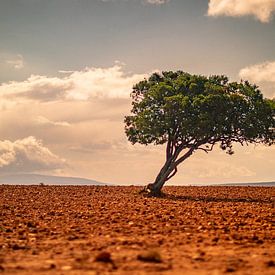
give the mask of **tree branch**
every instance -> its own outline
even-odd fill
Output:
[[[208,153],[213,150],[213,148],[216,142],[215,142],[211,143],[211,144],[210,148],[205,148],[199,147],[196,149],[202,150],[207,153]]]
[[[170,136],[169,136],[166,148],[166,160],[168,160],[171,156],[171,150],[172,152],[171,148],[171,144],[172,142]]]
[[[192,154],[195,149],[194,147],[191,147],[186,153],[175,162],[176,167],[177,166],[186,159],[192,155]]]

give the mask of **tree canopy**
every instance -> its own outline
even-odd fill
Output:
[[[229,154],[233,153],[232,146],[234,142],[242,144],[259,143],[269,145],[274,144],[275,112],[275,105],[274,100],[264,98],[257,86],[246,81],[236,82],[229,82],[228,76],[220,75],[207,76],[194,75],[181,71],[174,72],[168,71],[154,74],[135,85],[131,94],[132,100],[132,106],[131,115],[125,117],[125,131],[130,143],[153,144],[157,145],[167,143],[166,156],[166,163],[160,172],[166,170],[166,178],[160,182],[160,173],[152,186],[159,192],[165,182],[176,173],[178,165],[188,157],[196,150],[211,151],[216,143]]]

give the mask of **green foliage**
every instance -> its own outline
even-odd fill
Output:
[[[201,149],[199,146],[206,145],[202,150],[206,150],[219,141],[221,148],[232,154],[232,142],[247,143],[263,143],[269,145],[274,144],[274,133],[275,123],[274,119],[275,109],[274,100],[264,99],[258,87],[247,82],[229,82],[227,77],[214,75],[209,77],[194,75],[181,71],[173,72],[169,71],[161,74],[155,73],[146,79],[136,84],[133,88],[132,95],[132,106],[131,115],[125,117],[125,131],[128,138],[132,143],[151,144],[163,144],[170,141],[175,147]]]

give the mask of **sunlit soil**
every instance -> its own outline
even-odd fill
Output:
[[[275,274],[275,259],[274,228],[271,223],[274,216],[274,205],[275,187],[167,187],[164,191],[169,195],[164,198],[145,198],[138,194],[140,187],[48,186],[2,186],[0,188],[0,273],[5,274],[203,274]]]

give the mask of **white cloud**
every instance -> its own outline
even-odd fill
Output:
[[[270,62],[266,62],[246,67],[240,70],[239,74],[240,78],[253,82],[257,85],[259,85],[261,89],[262,88],[265,95],[269,97],[275,97],[275,61],[268,61]]]
[[[154,5],[159,5],[168,3],[170,0],[145,0],[146,3]]]
[[[37,125],[46,126],[56,126],[67,127],[71,125],[68,122],[64,121],[52,121],[47,118],[42,116],[38,116],[37,118],[36,116],[35,123],[39,124]]]
[[[6,59],[6,64],[7,64],[14,68],[15,69],[22,69],[24,66],[24,60],[22,55],[21,54],[17,54],[16,56],[7,60]]]
[[[44,101],[51,101],[65,98],[66,91],[72,88],[73,84],[70,79],[64,79],[56,77],[51,77],[36,75],[31,75],[27,80],[20,82],[13,81],[6,83],[0,84],[0,92],[2,97],[8,99],[8,98],[12,99],[17,98],[27,98],[35,100]]]
[[[241,77],[247,77],[254,80],[254,81],[259,82],[266,81],[270,81],[275,82],[275,61],[273,62],[269,61],[271,62],[265,62],[263,63],[250,66],[247,67],[242,69],[239,74],[240,74]]]
[[[122,65],[116,64],[112,67],[106,68],[86,68],[81,71],[66,72],[62,71],[62,77],[50,77],[38,75],[31,75],[27,80],[20,82],[13,81],[0,85],[0,91],[1,97],[7,100],[17,98],[30,99],[40,101],[75,100],[88,100],[92,98],[129,98],[130,93],[134,84],[148,75],[144,74],[127,74],[122,71]]]
[[[36,139],[35,137],[29,136],[29,137],[22,139],[17,140],[13,142],[9,140],[0,141],[0,173],[14,173],[44,171],[52,171],[66,167],[66,161],[53,153],[46,147],[45,147],[41,141]]]
[[[271,20],[272,14],[275,10],[275,0],[210,0],[208,8],[208,16],[231,16],[236,17],[249,15],[253,15],[262,22],[268,22]]]
[[[153,5],[158,5],[165,4],[171,1],[169,0],[139,0],[144,2],[142,3],[147,3]],[[120,1],[118,0],[100,0],[103,2],[115,2]],[[119,0],[121,1],[127,2],[128,0]]]

